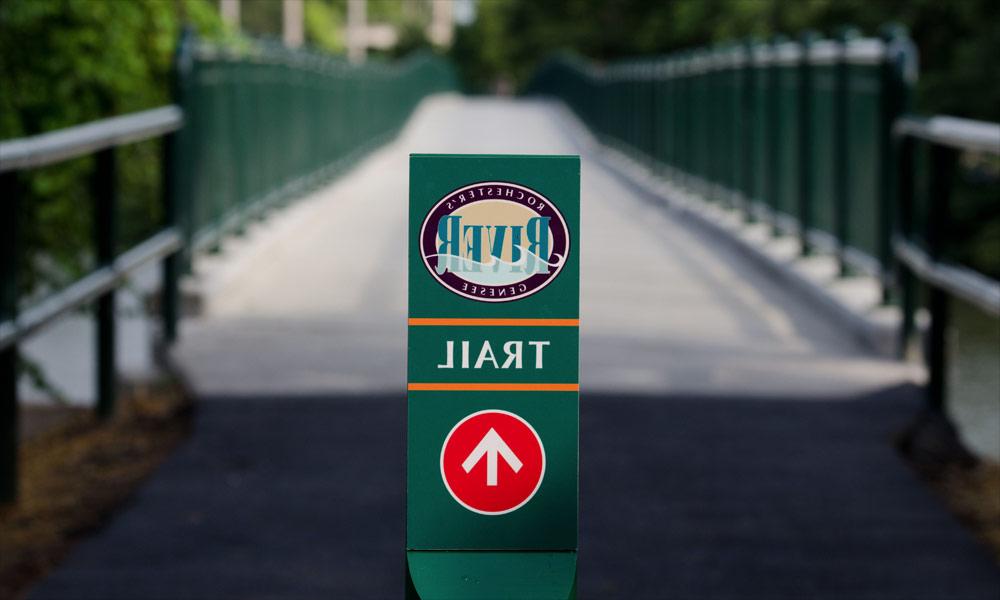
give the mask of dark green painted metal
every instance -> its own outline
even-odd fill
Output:
[[[163,197],[165,222],[178,228],[185,240],[180,251],[166,250],[161,242],[149,248],[163,258],[162,335],[167,344],[176,339],[179,311],[178,278],[190,269],[191,256],[196,246],[218,247],[225,233],[238,232],[252,219],[336,174],[399,128],[420,99],[432,92],[454,89],[454,77],[446,61],[427,54],[392,65],[376,63],[353,68],[338,59],[255,42],[238,50],[201,45],[188,30],[182,34],[175,58],[172,94],[183,110],[184,125],[180,130],[180,111],[173,107],[90,124],[84,131],[66,130],[59,147],[31,148],[33,159],[1,172],[2,196],[7,202],[0,228],[0,262],[3,266],[0,323],[12,323],[17,311],[17,214],[16,171],[96,152],[94,183],[94,237],[98,269],[115,262],[115,147],[167,134],[163,144]],[[12,501],[16,496],[17,406],[17,338],[0,352],[0,502]],[[114,291],[111,287],[96,299],[97,413],[104,418],[114,413],[115,355]],[[11,151],[24,153],[28,139],[12,142]],[[78,304],[68,304],[44,318],[52,319]],[[131,249],[147,252],[144,243],[158,241],[155,236]]]
[[[809,44],[837,44],[808,33],[795,42],[777,35],[767,43],[745,43],[739,48],[730,46],[682,51],[668,56],[621,62],[600,69],[574,58],[556,57],[540,68],[528,91],[561,97],[604,142],[643,161],[654,160],[652,170],[710,201],[743,201],[746,216],[769,215],[775,235],[797,231],[804,251],[819,243],[838,252],[844,274],[852,267],[881,274],[886,287],[892,284],[891,242],[894,150],[887,142],[891,125],[905,109],[915,80],[916,54],[904,32],[894,28],[881,38],[861,38],[851,29],[838,36],[841,51],[811,60]]]
[[[443,598],[489,597],[568,598],[574,595],[577,550],[579,395],[574,391],[500,391],[410,390],[408,396],[406,543],[410,597]],[[409,318],[579,319],[579,157],[567,156],[412,155],[410,167],[409,278]],[[506,181],[536,190],[558,208],[570,232],[570,251],[561,272],[545,287],[527,297],[507,302],[481,302],[460,296],[441,285],[428,273],[419,250],[420,229],[429,210],[450,192],[475,182]],[[408,341],[408,380],[410,384],[455,383],[577,384],[579,380],[579,327],[526,324],[511,326],[456,326],[410,325]],[[525,419],[535,429],[544,446],[545,471],[539,488],[525,505],[505,514],[485,515],[466,509],[451,496],[442,479],[440,462],[443,442],[454,426],[469,414],[488,409],[509,411]],[[475,349],[488,340],[496,348],[508,340],[547,340],[544,369],[492,370],[442,370],[446,340],[468,340]],[[635,150],[638,157],[656,150],[649,146]],[[653,111],[653,102],[637,110]]]
[[[845,54],[847,44],[860,35],[853,28],[845,28],[838,35],[838,58],[833,68],[833,82],[834,88],[832,114],[832,155],[833,166],[831,191],[834,206],[831,230],[837,245],[836,249],[840,276],[847,276],[850,271],[846,253],[848,247],[850,203],[849,196],[850,166],[851,162],[848,123],[849,96],[848,79],[848,64]]]
[[[814,32],[806,32],[801,35],[799,45],[801,55],[797,66],[798,76],[797,154],[798,166],[798,213],[797,218],[801,254],[806,255],[811,253],[811,244],[809,235],[815,223],[813,200],[814,196],[815,168],[814,157],[817,153],[814,139],[816,132],[814,117],[816,101],[814,94],[814,67],[811,63],[810,56],[811,47],[819,36]]]
[[[535,552],[531,553],[493,552],[459,553],[450,552],[410,552],[408,558],[408,579],[416,580],[407,582],[411,588],[407,598],[417,598],[415,587],[432,591],[426,600],[466,600],[480,598],[506,598],[522,600],[566,600],[575,596],[576,563],[574,554],[562,552]]]
[[[863,65],[851,64],[848,68],[848,119],[846,126],[849,144],[850,177],[848,181],[849,217],[847,245],[873,257],[877,257],[879,244],[878,236],[881,204],[878,194],[879,160],[877,132],[881,129],[880,105],[881,99],[881,86],[880,67],[876,65]]]
[[[931,147],[931,167],[928,193],[930,204],[926,226],[925,241],[928,255],[934,260],[941,259],[947,242],[950,225],[949,200],[951,196],[952,183],[957,157],[956,149],[938,145]],[[928,303],[931,319],[926,341],[927,347],[926,352],[928,372],[927,397],[929,407],[933,410],[943,411],[946,387],[947,331],[949,316],[949,298],[946,291],[933,285],[928,292]]]
[[[176,340],[179,315],[179,281],[181,266],[180,252],[171,254],[162,261],[162,286],[160,304],[163,342],[170,344]],[[177,170],[174,165],[176,164],[177,145],[176,134],[169,134],[163,138],[162,155],[162,196],[164,220],[164,226],[180,228],[178,202],[176,197],[177,183]]]
[[[898,216],[896,224],[901,238],[908,240],[912,239],[914,227],[914,179],[913,175],[915,143],[912,138],[905,137],[897,140],[899,161],[898,182],[897,188],[900,200]],[[916,279],[909,269],[901,268],[898,276],[901,298],[900,307],[902,312],[897,357],[905,358],[915,326],[915,313],[918,301]]]
[[[0,506],[14,501],[17,495],[18,481],[18,424],[17,377],[18,347],[16,343],[0,350]],[[0,173],[0,197],[4,198],[3,217],[0,221],[0,322],[16,318],[18,299],[18,244],[19,234],[18,223],[20,212],[16,172]]]
[[[903,318],[900,334],[900,353],[906,353],[914,328],[914,313],[918,305],[918,293],[925,291],[930,320],[923,353],[928,372],[926,395],[929,410],[941,413],[945,411],[947,386],[946,378],[949,349],[948,331],[952,296],[962,298],[996,317],[998,282],[951,261],[948,250],[955,237],[951,227],[951,199],[956,188],[967,181],[955,176],[961,151],[980,152],[995,156],[999,150],[991,140],[1000,125],[965,121],[965,130],[955,131],[953,119],[947,118],[925,120],[908,118],[897,123],[894,143],[898,172],[893,190],[896,200],[894,250],[899,259],[896,285],[901,294]]]
[[[909,110],[913,81],[907,81],[911,76],[915,81],[915,73],[908,73],[915,70],[916,52],[903,27],[896,25],[883,27],[882,36],[886,46],[886,58],[882,64],[882,87],[881,128],[878,132],[880,173],[879,178],[879,196],[881,201],[879,241],[877,258],[881,266],[882,292],[883,303],[890,302],[895,283],[896,264],[892,246],[893,225],[895,208],[898,202],[896,186],[897,178],[895,174],[898,167],[892,129],[897,118]]]
[[[93,197],[95,205],[93,210],[94,238],[97,266],[107,266],[113,262],[116,254],[117,226],[117,176],[115,148],[111,147],[96,154]],[[96,302],[96,414],[102,418],[108,418],[114,413],[117,388],[115,365],[115,293],[113,289],[100,294]]]
[[[179,196],[185,204],[181,221],[193,246],[217,248],[226,234],[241,231],[248,221],[314,188],[318,183],[340,173],[362,155],[379,145],[402,126],[412,109],[428,93],[454,89],[454,77],[446,61],[426,53],[390,65],[374,61],[355,67],[338,58],[261,43],[243,49],[222,48],[190,40],[189,63],[178,70],[178,99],[191,125],[182,132],[180,169],[190,173],[179,182]]]

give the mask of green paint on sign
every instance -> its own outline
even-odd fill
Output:
[[[578,502],[579,258],[579,157],[571,156],[412,155],[410,177],[407,513],[407,544],[410,593],[421,598],[495,596],[566,598],[574,593]]]

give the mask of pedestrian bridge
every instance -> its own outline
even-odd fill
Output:
[[[31,593],[36,598],[233,597],[399,597],[404,587],[403,548],[408,157],[412,153],[572,154],[581,155],[581,453],[579,596],[591,598],[742,597],[876,598],[995,597],[1000,578],[988,555],[896,455],[891,439],[925,407],[926,369],[882,353],[856,323],[903,324],[882,299],[882,278],[839,276],[839,263],[821,252],[802,256],[795,236],[773,236],[766,221],[743,221],[732,208],[709,205],[690,190],[664,182],[649,163],[605,144],[564,103],[550,99],[488,98],[437,92],[416,103],[412,113],[385,104],[403,128],[390,141],[374,118],[351,124],[356,139],[340,146],[315,133],[300,110],[290,126],[315,155],[296,148],[242,159],[285,172],[227,171],[211,143],[199,148],[201,163],[182,167],[174,184],[220,204],[197,206],[135,254],[106,260],[96,279],[60,298],[71,304],[102,297],[139,261],[165,257],[164,339],[175,340],[164,355],[198,401],[194,433],[107,526],[78,545],[65,562]],[[365,152],[300,186],[265,211],[241,205],[241,192],[291,174],[300,160],[324,170],[323,156],[342,156],[364,146]],[[66,309],[40,307],[4,322],[5,350]],[[187,116],[185,127],[218,127],[220,104],[208,102]],[[265,152],[237,141],[225,151],[239,155]],[[160,132],[180,126],[178,117],[158,114]],[[177,302],[168,286],[187,265]],[[212,69],[238,69],[221,64],[200,67],[202,76],[225,77]],[[254,129],[254,135],[283,135],[274,126]],[[276,107],[260,96],[257,117]],[[293,95],[283,99],[304,110],[310,103]],[[174,253],[190,246],[216,251]],[[178,320],[181,305],[197,309]]]
[[[407,171],[409,153],[577,154],[582,155],[581,387],[586,391],[615,393],[729,395],[753,397],[848,397],[920,378],[919,370],[897,361],[875,357],[771,278],[763,268],[709,234],[693,229],[678,212],[643,193],[610,167],[580,125],[563,107],[547,102],[440,95],[424,102],[396,140],[378,150],[334,183],[312,193],[241,237],[227,241],[222,252],[197,260],[192,284],[204,303],[204,315],[184,322],[174,355],[197,392],[210,396],[256,396],[328,393],[399,393],[405,385]]]

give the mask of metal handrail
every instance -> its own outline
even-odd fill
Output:
[[[899,236],[894,239],[894,249],[897,259],[909,269],[920,279],[928,284],[941,289],[951,295],[976,306],[993,317],[1000,316],[1000,282],[992,279],[968,268],[941,261],[935,261],[923,250]]]
[[[901,118],[895,123],[894,130],[895,136],[909,136],[936,144],[961,150],[982,152],[1000,156],[1000,124],[947,116],[939,116],[923,118],[909,116]]]
[[[43,134],[0,142],[0,173],[25,169],[42,167],[93,153],[108,148],[147,140],[178,130],[183,124],[183,113],[179,106],[169,105],[158,108],[100,120]]]
[[[112,264],[96,269],[63,289],[47,297],[38,304],[24,311],[11,320],[0,322],[0,350],[20,342],[45,325],[70,311],[87,304],[106,292],[115,288],[130,275],[144,265],[163,258],[181,249],[183,245],[183,239],[177,228],[171,227],[159,232],[117,257]]]

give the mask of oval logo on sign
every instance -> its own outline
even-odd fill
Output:
[[[486,302],[505,302],[521,299],[542,289],[558,275],[566,261],[570,248],[569,232],[565,220],[552,202],[534,190],[517,184],[502,182],[480,182],[451,192],[435,204],[424,219],[420,233],[420,250],[425,266],[436,280],[451,291],[466,298]]]

